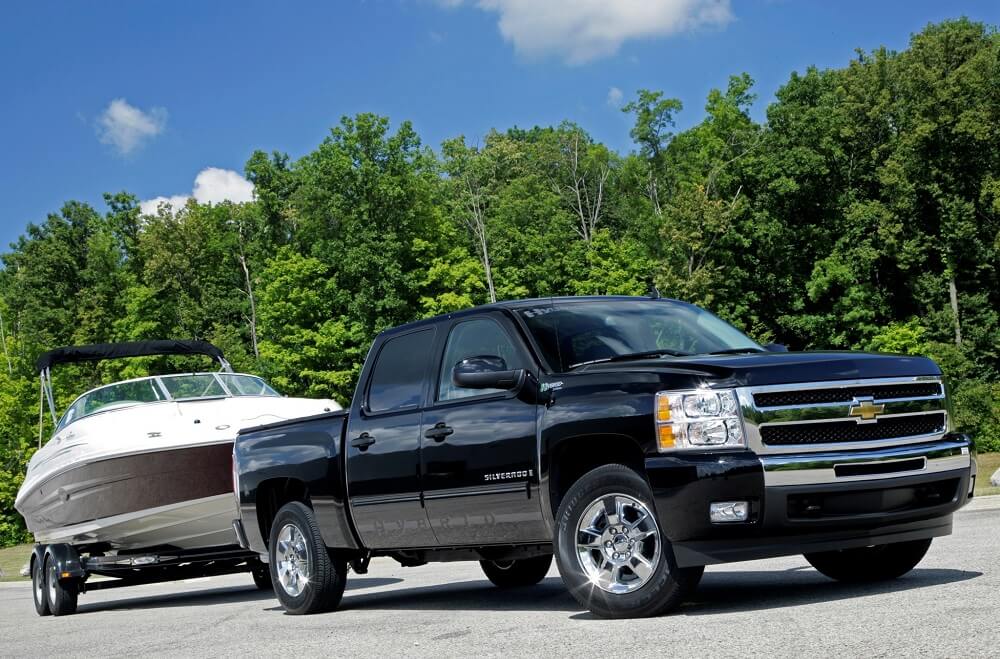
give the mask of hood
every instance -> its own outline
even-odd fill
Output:
[[[755,353],[736,355],[706,355],[687,357],[667,357],[630,361],[597,363],[575,369],[573,373],[656,372],[701,376],[721,386],[753,386],[834,380],[928,376],[940,376],[941,370],[930,358],[916,356],[855,352],[818,352]]]

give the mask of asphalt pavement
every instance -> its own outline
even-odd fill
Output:
[[[698,591],[678,612],[656,619],[607,621],[591,616],[567,594],[555,569],[538,586],[506,592],[492,587],[475,563],[442,563],[407,569],[388,559],[374,560],[367,575],[351,575],[340,611],[303,618],[284,614],[273,595],[256,590],[248,574],[91,592],[81,596],[78,614],[66,618],[36,617],[27,584],[0,584],[0,655],[17,657],[122,656],[359,656],[387,658],[405,656],[571,656],[625,658],[668,656],[713,657],[1000,657],[1000,496],[979,500],[956,515],[954,535],[935,540],[927,557],[913,572],[893,582],[860,586],[835,583],[816,572],[799,556],[709,567]]]

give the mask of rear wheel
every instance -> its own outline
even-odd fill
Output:
[[[578,602],[599,616],[613,618],[647,617],[660,614],[678,606],[698,581],[703,568],[680,569],[676,565],[670,544],[658,525],[648,483],[633,470],[621,465],[606,465],[588,472],[571,487],[564,497],[558,511],[555,554],[560,573],[570,592]]]
[[[813,567],[826,576],[839,581],[858,583],[871,582],[895,579],[909,572],[923,559],[931,544],[931,539],[921,540],[818,553],[805,554],[805,558]]]
[[[272,582],[270,569],[268,565],[262,563],[255,566],[251,571],[251,575],[257,588],[264,591],[273,591],[273,582]]]
[[[79,589],[79,582],[76,578],[59,579],[58,563],[50,553],[45,559],[45,588],[49,608],[53,616],[71,615],[76,612],[77,608]]]
[[[335,609],[341,600],[345,588],[347,565],[346,561],[331,556],[322,538],[312,510],[302,502],[290,502],[280,509],[272,525],[269,547],[269,558],[270,572],[275,592],[284,609],[291,614],[311,614]]]
[[[552,562],[552,554],[530,558],[501,561],[480,561],[481,566],[488,579],[495,585],[502,588],[529,586],[539,583],[547,574]]]
[[[48,602],[46,591],[44,561],[41,556],[32,559],[31,570],[33,602],[36,612],[39,616],[47,616],[51,614]]]

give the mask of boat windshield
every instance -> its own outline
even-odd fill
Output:
[[[79,397],[64,414],[57,427],[57,432],[77,419],[97,413],[141,404],[172,400],[176,401],[233,396],[265,396],[276,397],[281,395],[261,378],[252,375],[223,373],[196,373],[192,374],[155,376],[111,384],[92,390]]]

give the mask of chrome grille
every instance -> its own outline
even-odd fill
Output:
[[[815,451],[833,451],[895,446],[935,440],[947,433],[949,424],[947,400],[943,383],[936,377],[917,377],[856,380],[778,385],[741,388],[739,394],[750,448],[762,454],[800,453]]]
[[[942,392],[940,383],[929,382],[894,385],[876,385],[819,389],[794,390],[759,392],[754,394],[754,403],[759,407],[800,406],[809,404],[836,403],[849,403],[858,398],[871,398],[877,400],[893,400],[939,396]]]
[[[866,442],[939,433],[944,432],[946,420],[944,413],[889,418],[874,424],[860,424],[853,420],[802,424],[763,426],[760,430],[763,443],[770,446],[808,444],[833,444],[847,442]]]

